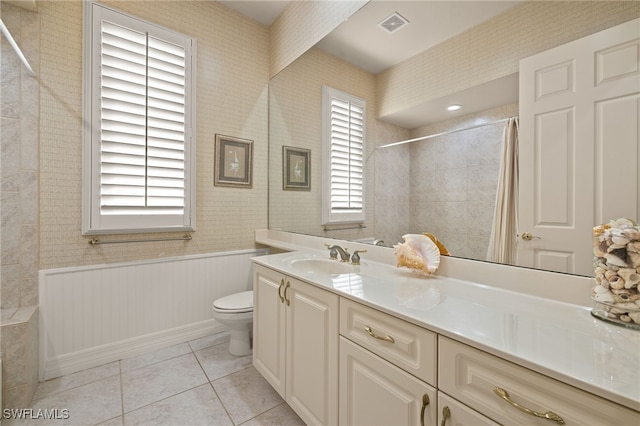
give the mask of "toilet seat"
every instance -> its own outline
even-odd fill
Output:
[[[216,311],[224,313],[244,313],[253,311],[253,291],[245,291],[225,296],[214,301],[213,308]]]

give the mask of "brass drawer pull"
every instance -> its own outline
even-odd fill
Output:
[[[287,282],[284,289],[284,298],[288,307],[290,304],[290,300],[287,296],[287,291],[290,287],[290,283],[288,280]]]
[[[446,426],[446,421],[451,417],[451,413],[449,408],[448,406],[444,406],[442,412],[442,417],[441,426]]]
[[[376,335],[372,330],[370,326],[365,326],[364,329],[369,335],[377,339],[385,341],[390,343],[394,343],[395,341],[392,337],[388,335],[383,337]]]
[[[282,288],[283,287],[285,283],[284,284],[284,279],[285,278],[281,279],[280,284],[278,288],[278,295],[282,303],[284,303],[285,300],[281,292]]]
[[[421,426],[425,426],[425,418],[424,420],[425,411],[428,404],[429,406],[430,401],[428,395],[425,393],[422,398],[422,407],[420,415]]]
[[[515,402],[511,400],[506,390],[499,387],[494,387],[494,393],[502,398],[514,407],[528,414],[541,418],[556,422],[556,423],[562,425],[566,422],[558,415],[550,411],[543,413],[539,413],[522,406]]]

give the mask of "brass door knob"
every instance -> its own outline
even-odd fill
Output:
[[[526,241],[529,241],[535,238],[538,239],[540,239],[540,237],[534,236],[530,233],[529,232],[525,232],[521,234],[521,238]]]

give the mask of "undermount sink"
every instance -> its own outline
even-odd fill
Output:
[[[355,272],[355,267],[348,263],[342,263],[336,260],[313,258],[308,259],[296,259],[291,262],[291,266],[301,272],[308,273],[327,274],[331,275],[344,274]]]

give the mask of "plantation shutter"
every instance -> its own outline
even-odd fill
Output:
[[[94,54],[93,89],[97,96],[92,107],[92,153],[94,202],[88,231],[123,230],[132,232],[153,229],[182,228],[191,229],[191,189],[190,174],[192,146],[189,104],[192,100],[189,91],[191,41],[183,36],[93,4],[98,10],[93,23]]]
[[[325,139],[327,158],[327,170],[326,211],[324,223],[362,222],[364,218],[364,150],[365,128],[365,104],[363,100],[330,88],[324,88],[325,92],[326,112],[329,121],[325,124],[327,130]]]

